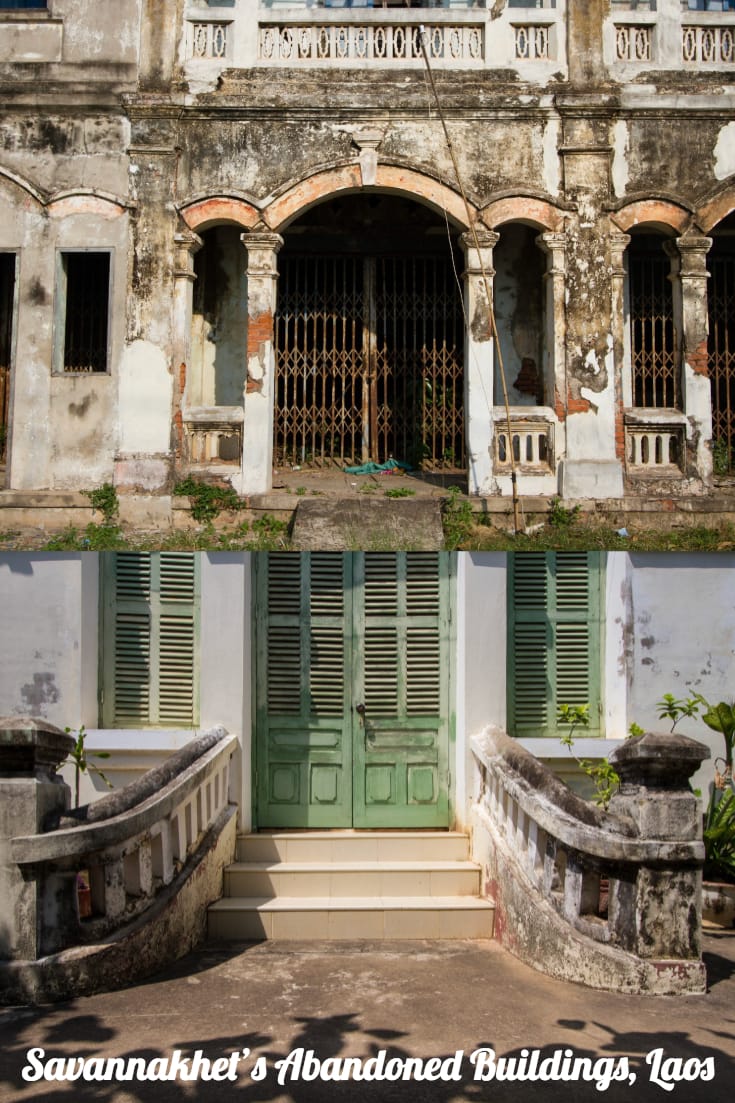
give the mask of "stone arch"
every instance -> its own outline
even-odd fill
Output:
[[[320,171],[297,182],[270,203],[262,213],[263,219],[271,229],[280,232],[299,216],[318,203],[341,192],[363,192],[376,191],[401,195],[426,205],[438,213],[447,215],[458,229],[468,229],[464,202],[459,193],[435,178],[413,169],[392,165],[378,164],[369,184],[365,184],[361,164],[354,163]],[[479,216],[479,209],[470,207],[471,215]]]
[[[179,208],[181,216],[189,229],[196,233],[200,233],[215,226],[229,223],[239,226],[244,230],[250,230],[261,221],[262,216],[254,204],[243,198],[236,196],[221,195],[204,197],[186,202]]]
[[[671,230],[678,234],[683,233],[690,224],[692,216],[690,211],[680,204],[662,198],[645,198],[627,204],[611,216],[611,220],[618,229],[626,233],[635,228],[644,225],[665,230]]]
[[[76,189],[56,194],[48,203],[47,207],[50,217],[60,218],[81,214],[93,214],[105,219],[116,218],[126,213],[130,209],[130,204],[118,197],[111,194],[91,189]]]
[[[0,183],[5,182],[13,185],[32,199],[41,207],[45,206],[46,199],[40,190],[24,177],[6,168],[0,166]]]
[[[704,232],[708,234],[722,221],[735,211],[735,182],[731,182],[725,189],[707,201],[697,209],[696,218],[698,224]]]
[[[546,200],[539,197],[529,196],[508,196],[496,199],[481,210],[482,220],[489,228],[496,229],[506,223],[515,222],[531,226],[543,232],[560,232],[564,225],[564,212]]]

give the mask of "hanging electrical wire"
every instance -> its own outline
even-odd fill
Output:
[[[426,46],[426,30],[424,25],[419,26],[419,38],[421,50],[437,112],[441,122],[457,183],[465,209],[466,220],[475,250],[477,254],[487,307],[490,332],[496,353],[503,394],[507,428],[507,453],[510,463],[514,521],[514,527],[516,535],[523,531],[517,482],[517,473],[513,445],[511,417],[506,378],[489,279],[484,263],[475,219],[473,218],[441,102],[438,93]]]

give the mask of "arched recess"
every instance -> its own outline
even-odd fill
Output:
[[[246,368],[246,339],[248,312],[247,285],[247,254],[242,242],[242,225],[219,221],[205,229],[198,230],[201,246],[193,257],[193,274],[190,365],[187,382],[186,401],[189,407],[242,407]]]
[[[421,195],[410,195],[390,176],[393,187],[364,189],[344,188],[317,201],[313,190],[295,218],[291,202],[278,209],[288,219],[277,224],[284,243],[278,255],[278,290],[274,340],[276,372],[274,411],[274,453],[276,466],[340,466],[395,459],[426,471],[465,471],[465,333],[461,274],[465,266],[457,235],[462,225],[454,196],[452,213],[438,212],[425,187]]]
[[[630,223],[629,242],[625,254],[625,280],[624,297],[627,323],[626,342],[629,349],[629,373],[630,401],[625,404],[641,409],[665,408],[681,410],[683,406],[681,367],[678,351],[681,346],[681,324],[680,258],[674,242],[675,237],[670,224],[658,218]]]

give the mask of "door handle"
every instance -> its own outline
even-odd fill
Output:
[[[355,710],[360,716],[364,720],[366,713],[366,708],[363,702],[355,706]]]

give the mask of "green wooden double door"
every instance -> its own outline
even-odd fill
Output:
[[[259,827],[441,827],[449,825],[450,647],[450,578],[454,561],[447,553],[275,553],[256,557],[256,680],[255,805]]]

